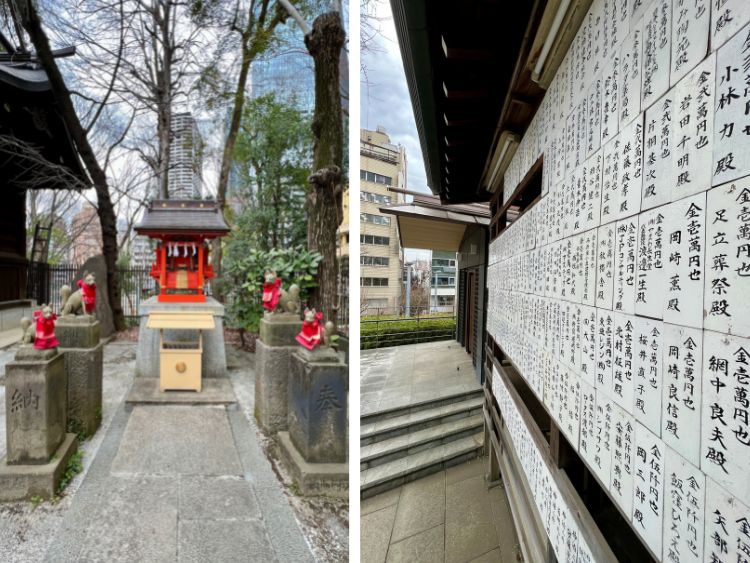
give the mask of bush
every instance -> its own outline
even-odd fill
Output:
[[[286,249],[275,249],[268,251],[253,249],[241,254],[229,252],[224,262],[224,270],[221,283],[226,296],[227,318],[227,326],[255,333],[259,331],[259,323],[263,313],[261,297],[265,271],[269,269],[274,270],[283,281],[282,287],[286,289],[292,284],[297,284],[300,288],[301,301],[305,301],[311,289],[317,285],[316,276],[321,255],[298,247]]]
[[[388,346],[404,345],[452,338],[455,333],[456,322],[454,318],[444,318],[440,319],[407,319],[391,322],[362,322],[360,326],[361,342],[361,349],[365,350]]]

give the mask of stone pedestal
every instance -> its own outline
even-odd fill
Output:
[[[88,436],[93,435],[100,426],[102,411],[103,346],[100,342],[100,322],[90,315],[60,317],[56,324],[56,334],[60,343],[60,350],[64,355],[67,374],[67,408],[68,430]]]
[[[347,406],[348,372],[347,366],[341,362],[335,351],[330,348],[321,348],[310,351],[300,347],[292,356],[289,384],[289,410],[288,421],[290,438],[297,449],[307,462],[318,463],[342,463],[346,461],[347,453]]]
[[[207,297],[205,303],[162,303],[157,301],[157,297],[152,297],[141,304],[139,311],[140,321],[139,338],[135,365],[136,376],[159,378],[159,349],[160,345],[159,330],[147,328],[148,317],[151,312],[171,312],[176,311],[209,312],[214,315],[215,326],[214,330],[203,330],[202,378],[208,378],[227,377],[226,354],[223,327],[224,306],[211,297]],[[191,337],[183,331],[172,331],[166,330],[165,338],[175,341]]]
[[[0,463],[0,500],[18,500],[35,496],[52,497],[55,493],[55,487],[69,457],[77,448],[74,434],[66,434],[67,382],[64,356],[56,349],[40,351],[28,345],[20,348],[14,361],[6,364],[6,421],[7,455]]]
[[[294,339],[301,329],[302,322],[298,316],[293,314],[271,314],[264,317],[260,323],[260,338],[256,344],[255,418],[265,431],[273,434],[279,431],[287,429],[288,397],[288,385],[291,355],[299,346]]]
[[[279,441],[281,454],[303,494],[328,494],[345,497],[348,490],[347,438],[347,414],[348,366],[340,361],[338,354],[333,349],[325,348],[309,351],[300,347],[292,354],[288,396],[288,422],[289,432],[279,432]]]

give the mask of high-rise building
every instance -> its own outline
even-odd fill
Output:
[[[189,112],[172,115],[172,130],[173,138],[170,147],[170,165],[168,185],[169,197],[173,199],[187,199],[200,198],[202,194],[202,161],[201,138],[193,115]]]
[[[402,146],[392,144],[388,135],[382,127],[374,131],[362,129],[360,139],[360,279],[362,305],[366,308],[395,308],[401,304],[403,250],[400,244],[397,224],[395,218],[380,211],[381,207],[404,202],[404,195],[389,188],[406,188],[406,153]]]
[[[96,209],[90,205],[85,205],[73,217],[70,228],[74,239],[71,246],[70,255],[70,259],[73,264],[80,265],[84,263],[87,259],[102,253],[102,235],[101,228]]]

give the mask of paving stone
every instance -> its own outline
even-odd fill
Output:
[[[112,473],[142,473],[158,475],[241,475],[242,471],[225,411],[221,408],[213,407],[158,406],[135,406],[131,414],[118,453],[112,464]]]
[[[177,553],[177,480],[166,477],[139,477],[135,478],[112,478],[89,489],[67,516],[57,536],[60,545],[47,553],[47,560],[55,562],[70,561],[174,561]]]
[[[441,472],[405,485],[402,490],[392,536],[392,542],[395,542],[445,522],[445,484],[444,473]]]
[[[394,504],[366,514],[362,513],[360,520],[361,539],[360,548],[360,558],[362,563],[384,563],[387,555],[390,540],[397,509],[397,505]],[[384,496],[388,494],[386,493],[378,496]]]
[[[498,545],[497,536],[493,519],[493,515],[483,477],[477,476],[446,486],[446,562],[463,562],[479,556]]]
[[[512,514],[505,489],[501,486],[495,486],[489,490],[489,498],[493,513],[493,519],[495,526],[501,556],[503,561],[516,561],[517,554],[520,550],[517,535],[513,523]]]
[[[376,496],[362,500],[360,512],[363,515],[380,510],[383,508],[397,504],[400,498],[401,488],[396,488]]]
[[[441,524],[398,542],[390,545],[388,553],[387,560],[390,563],[440,563],[444,561],[444,525]]]
[[[189,519],[242,519],[261,518],[261,513],[251,485],[242,478],[232,477],[209,477],[196,476],[180,478],[179,495],[180,518]]]
[[[503,561],[501,553],[499,548],[496,548],[474,559],[472,559],[470,563],[498,563]]]
[[[269,541],[262,523],[258,520],[242,521],[181,520],[179,524],[179,556],[177,560],[182,563],[202,563],[211,561],[225,563],[243,563],[254,562],[263,563],[278,561]]]
[[[449,468],[446,472],[446,484],[451,485],[465,479],[485,475],[486,458],[482,457],[454,467]]]

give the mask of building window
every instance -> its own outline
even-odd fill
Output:
[[[453,295],[438,295],[437,298],[437,305],[440,306],[453,306],[454,304],[454,299],[455,299]]]
[[[450,267],[454,267],[456,266],[456,262],[455,260],[447,259],[442,259],[436,258],[432,260],[434,266]]]
[[[382,175],[364,170],[360,170],[360,179],[388,186],[392,186],[392,178]]]
[[[360,234],[360,243],[363,244],[379,245],[388,246],[390,243],[390,238],[388,237],[373,235],[364,235]]]
[[[366,266],[389,266],[389,257],[369,256],[361,256],[360,261],[361,265]]]
[[[391,204],[392,200],[391,196],[388,196],[369,192],[361,191],[360,196],[361,201],[365,202],[369,202],[381,204]]]
[[[366,277],[360,277],[360,285],[363,287],[388,287],[388,278]]]
[[[455,277],[450,277],[438,276],[437,278],[433,278],[433,285],[439,287],[455,287]]]
[[[365,213],[360,213],[361,221],[369,223],[381,225],[390,226],[390,217],[384,217],[384,216]]]

